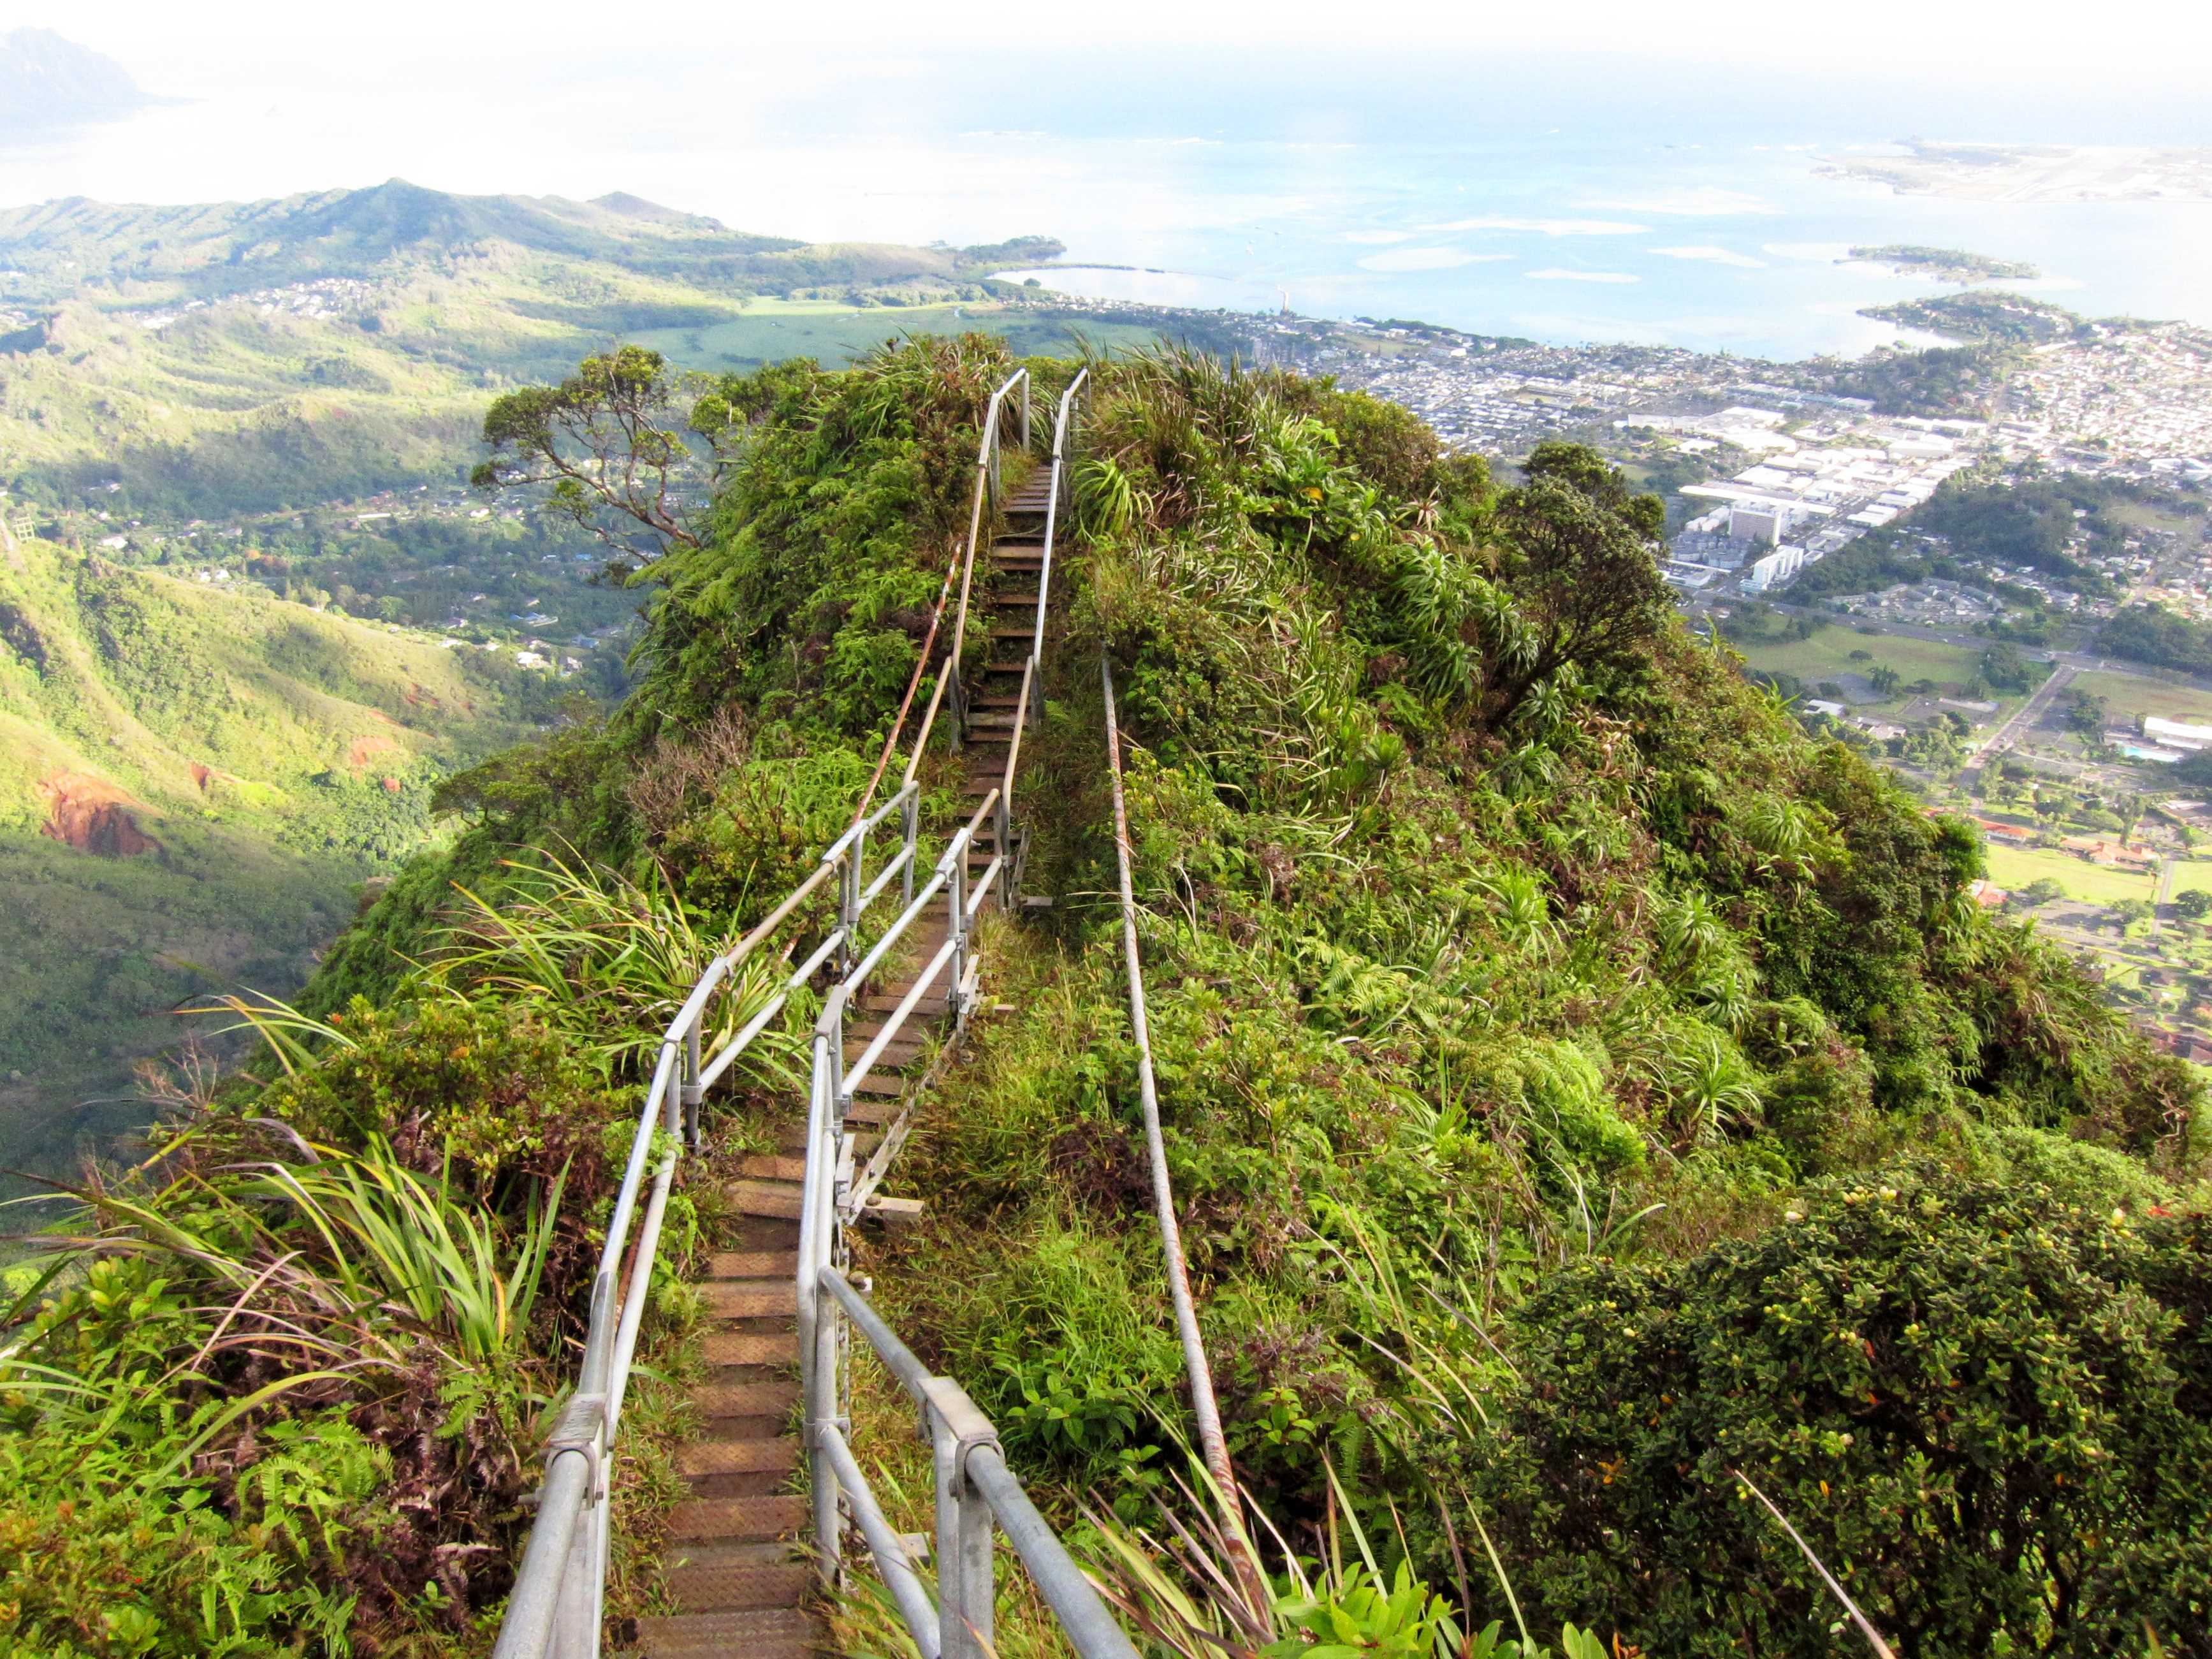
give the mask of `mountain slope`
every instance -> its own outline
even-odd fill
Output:
[[[249,584],[204,584],[155,572],[126,571],[50,543],[0,538],[0,873],[12,896],[0,928],[0,1161],[54,1163],[75,1138],[74,1100],[120,1091],[131,1061],[180,1036],[167,1009],[191,994],[249,984],[280,993],[298,984],[352,908],[352,888],[423,841],[432,786],[449,771],[523,732],[553,684],[495,657],[289,605]],[[143,1115],[135,1104],[88,1121],[111,1127]]]

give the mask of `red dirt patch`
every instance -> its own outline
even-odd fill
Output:
[[[364,769],[374,756],[396,750],[399,746],[394,739],[380,735],[366,735],[353,738],[349,752],[348,767],[356,771]]]
[[[158,849],[159,844],[139,828],[131,809],[137,805],[111,783],[90,775],[62,772],[46,780],[38,787],[48,806],[48,818],[40,833],[77,849],[111,858],[135,856]]]

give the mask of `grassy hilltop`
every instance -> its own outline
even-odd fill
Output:
[[[931,1195],[927,1219],[859,1261],[902,1333],[990,1411],[1024,1480],[1191,1652],[1230,1617],[1197,1562],[1212,1533],[1176,1486],[1185,1406],[1146,1191],[1119,964],[1097,669],[1103,653],[1121,684],[1143,935],[1171,1169],[1239,1474],[1316,1580],[1236,1626],[1269,1653],[1395,1626],[1407,1656],[1458,1654],[1449,1620],[1502,1626],[1498,1659],[1533,1659],[1566,1620],[1654,1656],[1834,1655],[1838,1608],[1741,1480],[1755,1480],[1902,1650],[1922,1659],[2205,1652],[2212,1259],[2201,1085],[2106,1009],[2077,967],[1972,902],[1979,848],[1842,745],[1814,740],[1671,609],[1655,568],[1658,505],[1582,447],[1542,445],[1516,480],[1453,457],[1404,411],[1314,381],[1160,351],[1098,367],[1026,814],[1044,915],[989,922],[988,1011],[925,1112],[902,1176]],[[100,1257],[22,1290],[22,1360],[68,1386],[0,1392],[0,1654],[477,1653],[498,1615],[550,1401],[570,1374],[598,1219],[626,1152],[647,1030],[848,820],[963,528],[978,409],[1013,358],[974,336],[726,379],[694,415],[726,459],[712,504],[650,571],[640,683],[618,710],[507,751],[444,787],[468,827],[411,866],[348,935],[257,1073],[180,1087],[160,1169],[94,1200]],[[674,1285],[655,1297],[622,1464],[612,1627],[653,1607],[696,1301]],[[773,1046],[715,1113],[671,1230],[675,1270],[723,1238],[726,1158],[794,1109],[793,1049]],[[356,1241],[384,1218],[490,1241],[489,1262],[404,1286]],[[927,1509],[910,1418],[862,1372],[854,1435]],[[1099,1540],[1112,1535],[1193,1593],[1175,1613]],[[1387,1613],[1367,1591],[1346,1518],[1407,1589]],[[1002,1650],[1045,1650],[1007,1571]],[[932,834],[955,821],[951,774],[922,765]],[[842,1612],[853,1644],[884,1642],[865,1600]]]

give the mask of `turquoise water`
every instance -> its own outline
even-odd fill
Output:
[[[1956,286],[1843,258],[1850,246],[1897,243],[1936,245],[2035,264],[2040,279],[1995,284],[2087,313],[2212,320],[2212,203],[1993,203],[1912,196],[1816,171],[1827,146],[1565,143],[1535,136],[1464,146],[1157,145],[1109,164],[1093,151],[1088,165],[1129,182],[1100,181],[1108,197],[1133,187],[1217,204],[1215,213],[1148,225],[1100,216],[1070,229],[1067,261],[1146,268],[1033,273],[1049,286],[1099,297],[1271,309],[1283,301],[1310,314],[1408,318],[1564,343],[1626,340],[1781,357],[1857,350],[1899,337],[1899,331],[1856,314],[1863,307],[1959,290]]]

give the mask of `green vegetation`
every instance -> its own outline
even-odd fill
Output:
[[[0,1161],[14,1168],[67,1169],[82,1129],[98,1145],[146,1117],[128,1085],[131,1065],[184,1035],[169,1010],[194,994],[246,985],[283,993],[305,982],[319,949],[352,914],[356,884],[414,851],[429,833],[431,794],[437,780],[551,716],[557,684],[490,653],[441,648],[436,641],[283,603],[252,584],[204,584],[119,567],[35,539],[0,545],[0,860],[16,898],[0,923]]]
[[[2038,268],[2027,262],[1999,259],[1960,250],[1917,245],[1894,244],[1851,246],[1847,256],[1851,260],[1887,264],[1902,272],[1925,275],[1943,281],[1962,283],[1976,283],[1995,280],[2031,280],[2041,275]]]
[[[2193,621],[2162,605],[2138,602],[2118,610],[2099,631],[2097,641],[2099,650],[2155,665],[2202,673],[2212,671],[2212,627]]]
[[[1315,1561],[1355,1528],[1371,1561],[1282,1574],[1252,1647],[1295,1655],[1316,1624],[1406,1653],[1505,1652],[1504,1630],[1559,1628],[1570,1659],[1602,1659],[1609,1635],[1651,1652],[1835,1651],[1803,1558],[1732,1483],[1755,1480],[1902,1649],[1927,1655],[2135,1652],[2142,1619],[2180,1648],[2205,1535],[2201,1090],[2187,1066],[2148,1047],[2063,955],[1973,904],[1978,840],[1795,718],[1677,619],[1654,558],[1663,515],[1587,448],[1546,443],[1506,482],[1386,404],[1166,349],[1095,365],[1044,720],[1025,778],[1030,886],[1058,900],[1041,918],[992,920],[990,1002],[905,1153],[930,1210],[860,1260],[899,1328],[991,1413],[1023,1476],[1155,1610],[1187,1597],[1186,1652],[1237,1616],[1203,1566],[1230,1519],[1176,1496],[1182,1386],[1146,1192],[1105,819],[1099,657],[1120,684],[1142,938],[1170,1164],[1238,1474],[1290,1555]],[[720,459],[714,498],[636,578],[651,599],[627,702],[447,780],[436,799],[470,817],[451,848],[418,859],[332,953],[301,1013],[263,1012],[276,1057],[174,1104],[163,1158],[81,1210],[12,1366],[1,1549],[51,1554],[6,1632],[27,1654],[230,1651],[477,1650],[501,1594],[538,1419],[580,1319],[580,1271],[654,1022],[709,952],[766,911],[850,813],[960,535],[979,410],[1012,362],[1002,343],[976,336],[886,347],[843,373],[795,362],[648,399]],[[662,1438],[622,1470],[634,1545],[669,1486]],[[793,1108],[772,1049],[720,1137]],[[933,830],[956,810],[945,760],[921,769]],[[679,1366],[683,1296],[657,1308],[648,1336]],[[489,435],[525,434],[544,390],[495,407]],[[71,1461],[95,1412],[128,1460]],[[642,1554],[620,1575],[618,1620],[653,1594]],[[493,1276],[530,1305],[503,1325],[483,1316]],[[252,1337],[213,1339],[210,1310],[237,1303]],[[402,1315],[363,1291],[434,1285]],[[1034,361],[1041,392],[1073,366]]]
[[[2039,345],[2084,336],[2090,325],[2064,308],[2008,294],[1978,291],[1901,302],[1867,309],[1861,314],[1986,346],[2008,347]]]
[[[1990,877],[2000,888],[2017,891],[2046,882],[2054,884],[2064,896],[2082,902],[2106,906],[2132,899],[2148,899],[2155,890],[2155,879],[2140,872],[2094,864],[2072,854],[2054,850],[2022,848],[1992,842],[1985,850]]]

